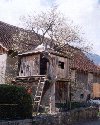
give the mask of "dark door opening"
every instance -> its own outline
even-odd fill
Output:
[[[40,58],[40,75],[46,75],[47,73],[48,66],[49,60],[46,58],[42,56]]]

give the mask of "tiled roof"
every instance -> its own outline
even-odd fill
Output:
[[[95,63],[91,61],[83,52],[79,51],[75,52],[73,55],[73,59],[72,68],[79,70],[88,71],[88,72],[92,72],[96,73],[98,71],[98,67],[94,64]],[[100,71],[100,70],[99,69],[99,71]]]
[[[72,59],[71,63],[72,61],[71,66],[72,69],[77,69],[77,70],[89,72],[98,73],[100,74],[100,68],[95,64],[94,63],[94,62],[89,59],[83,51],[82,52],[80,48],[79,50],[79,48],[68,45],[66,45],[66,46],[63,50],[68,52],[71,53],[72,53]]]
[[[18,46],[17,47],[19,51],[24,51],[31,50],[39,44],[39,41],[37,41],[37,37],[36,34],[29,31],[27,31],[21,28],[19,28],[15,26],[10,25],[0,21],[0,43],[5,47],[10,50],[12,50],[14,46]],[[21,32],[26,33],[29,35],[30,39],[27,39],[28,37],[25,38],[24,36],[24,40],[19,42],[17,42],[14,40],[13,39],[13,35],[21,33]],[[29,44],[26,44],[26,40],[27,42]]]

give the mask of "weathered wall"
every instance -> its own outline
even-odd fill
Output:
[[[7,121],[2,120],[4,121],[0,121],[0,125],[73,125],[75,123],[79,122],[83,122],[89,120],[97,119],[97,117],[98,109],[96,108],[89,108],[85,109],[81,109],[75,110],[65,113],[61,112],[63,113],[53,114],[54,115],[47,114],[34,116],[33,119],[17,120],[9,121],[5,120]]]
[[[8,120],[4,121],[5,120],[1,121],[0,120],[0,125],[32,125],[32,119],[26,119],[24,120],[17,120],[9,121],[11,120],[7,121]]]
[[[89,94],[92,94],[92,90],[93,80],[93,74],[91,73],[86,73],[84,75],[84,71],[83,74],[81,71],[79,75],[79,71],[78,73],[74,71],[76,70],[72,70],[71,75],[71,79],[72,81],[71,86],[72,90],[71,88],[72,97],[72,101],[86,101],[88,97]],[[86,80],[82,80],[85,79],[86,78]],[[78,80],[77,78],[78,76]]]
[[[89,84],[91,82],[93,82],[93,73],[88,73],[88,80]]]
[[[16,56],[13,57],[12,55],[7,55],[6,67],[5,76],[5,83],[11,83],[11,81],[13,81],[17,75],[18,69],[18,57]]]
[[[76,76],[76,70],[71,70],[71,79],[74,83],[75,82]]]
[[[20,66],[19,76],[28,76],[39,75],[40,73],[40,55],[38,54],[36,55],[23,56],[21,59]]]
[[[88,89],[91,93],[92,92],[93,86],[93,73],[88,73]]]
[[[88,78],[88,72],[86,72],[83,70],[79,71],[81,70],[76,70],[76,82],[83,83],[84,83],[84,84],[87,88]]]
[[[69,70],[70,63],[70,59],[66,57],[63,57],[51,54],[52,62],[53,69],[53,73],[56,77],[56,78],[60,79],[61,78],[68,78],[69,76],[69,72],[70,68]],[[64,67],[62,66],[60,65],[63,65],[59,63],[64,63]]]
[[[53,112],[51,113],[55,112],[55,83],[52,84],[51,82],[52,86],[51,84],[43,96],[41,102],[42,106],[44,106],[46,110],[47,107],[47,112],[50,112],[48,113]],[[44,83],[47,84],[49,83]]]
[[[33,117],[33,124],[36,125],[73,125],[75,123],[82,121],[82,122],[85,121],[90,120],[97,119],[98,108],[94,108],[90,107],[91,108],[79,109],[73,110],[69,112],[65,113],[61,112],[63,113],[60,113],[52,115],[41,115]]]
[[[68,81],[57,81],[55,85],[55,102],[58,103],[65,103],[69,101],[70,99],[69,100],[70,91],[70,87],[69,89],[70,82]]]
[[[4,84],[5,82],[5,76],[6,64],[7,58],[7,54],[1,54],[0,57],[0,84]]]
[[[86,101],[88,93],[89,95],[90,93],[86,88],[86,87],[84,83],[80,83],[76,82],[77,83],[72,83],[71,87],[72,99],[71,97],[72,101],[78,101],[79,102]]]

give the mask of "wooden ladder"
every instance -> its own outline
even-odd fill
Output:
[[[33,109],[36,110],[37,113],[39,110],[40,105],[43,91],[44,86],[45,82],[45,76],[41,76],[39,79],[38,85],[36,91],[36,93],[34,97],[34,104]]]

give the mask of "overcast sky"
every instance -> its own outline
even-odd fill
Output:
[[[10,24],[14,25],[19,26],[20,21],[19,20],[20,16],[28,14],[31,14],[35,12],[33,11],[40,12],[41,10],[45,10],[48,9],[53,3],[57,3],[55,4],[59,5],[59,10],[65,14],[65,16],[70,18],[76,24],[80,26],[83,33],[85,33],[83,37],[84,37],[90,41],[92,44],[93,42],[93,51],[98,54],[100,55],[100,41],[99,43],[100,37],[100,0],[0,0],[0,21],[3,21]]]

